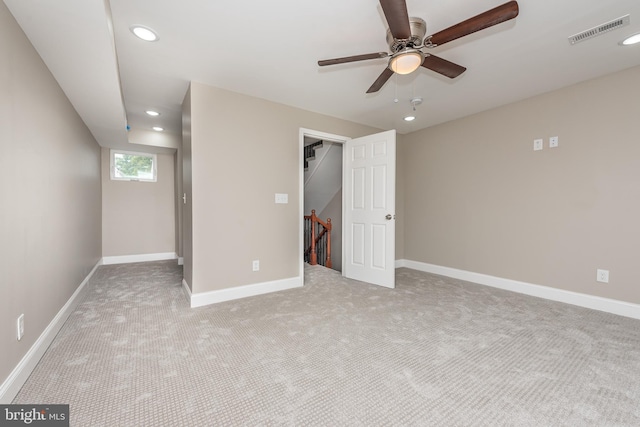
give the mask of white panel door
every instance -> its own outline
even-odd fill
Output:
[[[346,277],[392,288],[395,287],[395,164],[396,132],[394,130],[346,141],[345,148],[344,188],[345,218],[343,229],[345,249],[343,272]]]

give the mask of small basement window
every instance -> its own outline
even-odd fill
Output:
[[[111,149],[110,154],[110,176],[111,180],[121,180],[136,181],[157,182],[157,156],[154,154],[131,152]]]

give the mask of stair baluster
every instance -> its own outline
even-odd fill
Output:
[[[331,230],[332,226],[330,218],[325,222],[317,217],[313,209],[310,216],[304,216],[304,233],[305,231],[304,241],[305,247],[304,260],[310,264],[315,265],[319,264],[329,268],[332,268],[331,255]],[[316,230],[316,223],[318,228]]]

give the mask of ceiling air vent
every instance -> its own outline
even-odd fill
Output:
[[[572,45],[577,43],[600,35],[613,30],[630,24],[630,15],[628,14],[621,17],[592,28],[569,37],[568,40]]]

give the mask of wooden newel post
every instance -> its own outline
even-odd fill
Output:
[[[327,220],[327,226],[328,224],[327,230],[328,232],[327,237],[326,262],[325,266],[328,268],[332,268],[331,253],[331,231],[332,227],[331,220],[329,217]]]
[[[317,219],[315,212],[315,210],[311,210],[311,240],[310,261],[310,265],[317,265],[317,259],[316,244],[315,239],[316,241],[316,235],[315,226]]]

